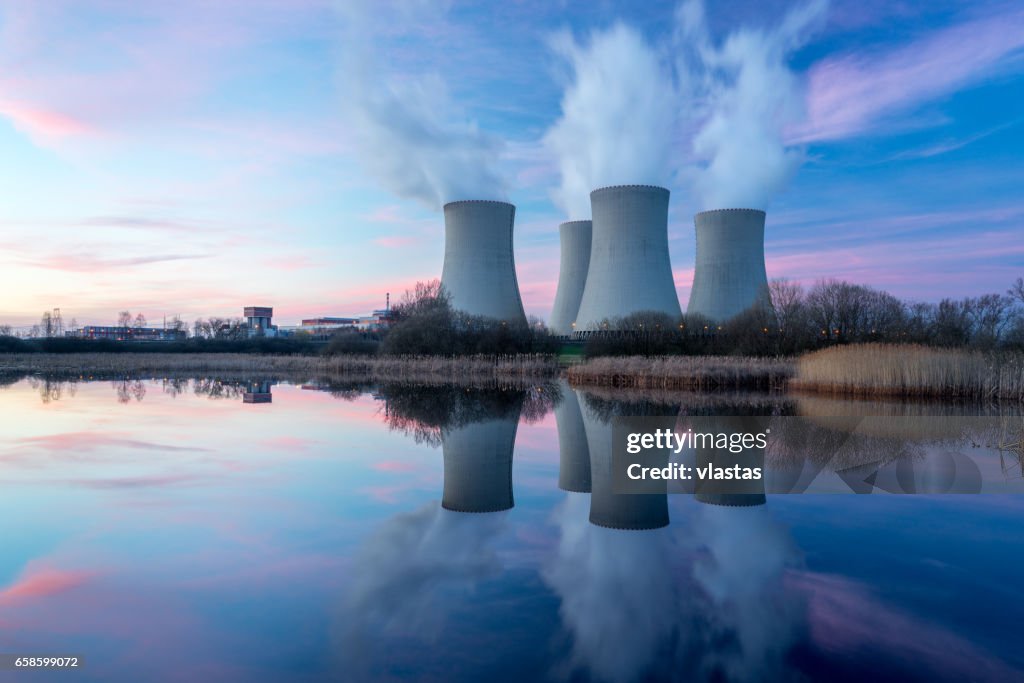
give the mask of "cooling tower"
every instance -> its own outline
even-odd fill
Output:
[[[514,411],[511,415],[469,424],[442,432],[442,446],[444,463],[442,508],[458,512],[493,512],[513,508],[512,473],[513,451],[519,416],[519,411]]]
[[[653,310],[678,318],[681,313],[672,273],[668,249],[667,226],[669,190],[655,186],[630,185],[601,188],[591,192],[593,227],[591,255],[584,290],[576,320],[576,332],[600,330],[602,321],[623,317],[635,312]]]
[[[450,295],[453,308],[475,315],[485,316],[518,324],[525,324],[526,320],[517,282],[513,252],[513,230],[515,207],[507,202],[483,200],[468,200],[448,203],[444,206],[445,228],[445,253],[442,274],[442,284]]]
[[[747,309],[760,300],[764,301],[767,296],[767,282],[764,257],[764,238],[765,212],[751,209],[723,209],[702,212],[695,215],[696,243],[695,272],[687,312],[691,314],[699,314],[718,322],[727,320]]]
[[[560,335],[572,335],[586,282],[591,253],[592,233],[592,221],[587,220],[563,222],[559,228],[561,253],[558,285],[549,324],[549,328],[552,333]]]
[[[720,506],[747,507],[766,504],[764,477],[756,479],[713,479],[697,481],[695,485],[695,497],[698,502]],[[701,468],[711,467],[730,468],[737,465],[743,468],[760,468],[763,475],[765,464],[765,449],[754,446],[735,453],[728,449],[696,448],[696,465]],[[702,421],[700,431],[714,433],[741,434],[757,434],[765,432],[769,423],[768,417],[746,416],[742,417],[730,417],[708,418]]]
[[[561,392],[561,400],[554,409],[557,427],[560,459],[559,472],[559,489],[571,492],[587,493],[591,491],[590,456],[584,424],[577,394],[564,379],[559,381]]]
[[[669,524],[667,493],[615,494],[612,469],[613,447],[613,426],[611,421],[604,421],[588,407],[581,411],[590,455],[591,492],[590,522],[598,526],[616,529],[641,530],[661,528]],[[671,428],[675,419],[670,417],[662,427]]]

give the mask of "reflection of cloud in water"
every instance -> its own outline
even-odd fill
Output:
[[[702,592],[701,631],[705,646],[702,667],[707,677],[731,681],[769,680],[782,677],[785,654],[795,638],[801,609],[792,596],[785,594],[782,581],[785,569],[798,561],[798,551],[786,530],[771,517],[766,506],[728,507],[701,505],[693,526],[696,541],[705,549],[694,564],[693,574]]]
[[[576,670],[587,668],[596,679],[615,683],[635,680],[660,659],[657,655],[672,645],[680,619],[680,588],[674,579],[671,561],[674,541],[668,528],[639,532],[610,529],[589,524],[590,503],[588,494],[569,493],[564,503],[556,509],[555,518],[562,531],[556,556],[543,573],[544,580],[563,598],[559,613],[573,637],[572,651],[564,665],[566,675]]]
[[[447,616],[458,599],[472,593],[477,584],[502,572],[501,563],[489,542],[500,534],[506,523],[506,513],[471,514],[454,512],[442,508],[434,501],[412,512],[396,515],[381,525],[362,547],[348,573],[349,584],[338,618],[339,649],[344,669],[357,678],[356,671],[367,672],[379,662],[389,662],[388,650],[394,639],[413,639],[436,643],[444,628]]]
[[[572,638],[571,652],[560,673],[567,676],[584,669],[596,680],[621,683],[646,679],[744,681],[786,679],[785,656],[799,634],[803,608],[792,594],[784,594],[783,571],[797,562],[799,554],[784,528],[773,520],[764,506],[738,508],[698,505],[688,523],[642,532],[607,529],[588,523],[589,500],[585,494],[569,494],[554,514],[561,533],[558,549],[542,576],[561,599],[560,615]]]

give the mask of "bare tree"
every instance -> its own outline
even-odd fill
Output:
[[[990,347],[998,343],[1012,319],[1012,313],[1013,301],[1010,297],[997,294],[987,294],[975,299],[969,299],[967,308],[972,322],[973,342],[979,346]]]
[[[132,314],[128,310],[122,311],[118,314],[118,327],[127,328],[131,326],[132,322]]]
[[[134,323],[134,328],[143,328],[147,326],[147,321],[144,315],[140,312],[135,316]]]
[[[4,325],[0,325],[0,336],[13,336],[13,326],[6,324],[2,324]]]
[[[48,338],[54,336],[55,325],[51,312],[47,311],[42,314],[39,326],[40,330],[40,336]]]

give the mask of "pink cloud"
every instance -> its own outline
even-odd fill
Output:
[[[290,436],[286,435],[272,438],[263,442],[265,446],[272,450],[306,451],[314,445],[318,443],[316,440],[300,437]]]
[[[76,571],[67,571],[45,567],[37,567],[29,566],[19,577],[15,582],[0,591],[0,604],[26,599],[48,596],[65,592],[80,585],[91,577],[88,573]]]
[[[374,470],[385,472],[405,473],[418,470],[417,466],[411,463],[396,461],[383,461],[372,464]]]
[[[0,100],[0,114],[9,118],[16,127],[36,139],[56,139],[96,132],[94,128],[88,124],[69,115],[56,111],[33,106],[20,102],[5,100]]]
[[[880,601],[866,586],[841,577],[809,572],[791,572],[787,577],[787,583],[807,597],[807,614],[810,636],[817,646],[830,653],[855,658],[861,661],[877,661],[884,658],[899,657],[903,666],[912,667],[925,679],[991,681],[1020,680],[1022,673],[958,634],[914,615],[901,612]]]
[[[417,244],[419,240],[416,238],[408,236],[383,236],[373,240],[373,243],[379,246],[387,248],[401,248],[411,246]]]
[[[1001,15],[988,17],[950,27],[888,53],[870,55],[859,53],[827,58],[814,65],[810,71],[807,98],[807,121],[788,132],[789,141],[795,143],[847,138],[866,131],[886,115],[947,93],[965,84],[985,77],[1006,56],[1024,45],[1024,11],[1017,9]]]

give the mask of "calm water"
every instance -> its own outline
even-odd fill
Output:
[[[769,495],[762,505],[724,508],[684,495],[609,498],[600,465],[610,414],[686,415],[724,412],[704,399],[669,407],[560,393],[550,387],[525,393],[391,388],[320,390],[290,384],[144,381],[61,384],[22,379],[0,390],[0,653],[76,654],[86,662],[78,672],[0,672],[0,680],[79,681],[747,681],[784,680],[1003,681],[1024,679],[1020,626],[1024,613],[1024,497],[1017,495]],[[965,408],[882,406],[815,400],[742,401],[735,410],[784,414],[880,414],[896,420],[938,414],[951,424]],[[1021,480],[1021,460],[987,451],[980,464],[988,483],[1001,477],[1012,492]],[[625,531],[593,524],[603,524],[659,527]]]

